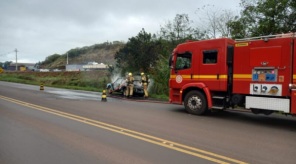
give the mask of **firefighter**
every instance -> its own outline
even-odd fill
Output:
[[[148,98],[148,89],[147,91],[148,87],[148,79],[146,75],[145,76],[144,72],[141,73],[141,77],[144,93],[144,98]]]
[[[134,96],[133,95],[133,87],[134,83],[133,85],[134,79],[131,72],[127,74],[129,75],[128,76],[126,80],[127,84],[127,86],[125,96],[130,97]]]

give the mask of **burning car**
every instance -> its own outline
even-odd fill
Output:
[[[119,93],[124,94],[127,88],[126,78],[122,77],[118,77],[114,82],[110,83],[108,83],[106,88],[107,88],[109,94],[111,94],[115,92]],[[141,83],[141,77],[139,76],[134,76],[134,80],[133,85],[134,83],[133,91],[133,95],[142,96],[144,96],[144,92],[143,87]]]

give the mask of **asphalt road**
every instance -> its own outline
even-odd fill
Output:
[[[107,102],[102,102],[100,93],[58,89],[46,87],[44,91],[40,91],[38,86],[25,85],[5,82],[0,82],[0,164],[37,163],[141,163],[242,163],[269,164],[273,163],[288,164],[294,164],[296,160],[296,119],[290,116],[274,115],[270,116],[256,115],[244,112],[228,111],[215,113],[205,116],[195,116],[188,114],[183,110],[183,106],[161,103],[121,99],[107,98]]]

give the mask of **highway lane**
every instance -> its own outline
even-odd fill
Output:
[[[1,163],[163,163],[181,163],[184,161],[191,163],[211,163],[204,160],[197,159],[191,156],[151,144],[144,142],[122,135],[118,135],[115,133],[111,133],[100,128],[95,128],[65,119],[57,117],[53,117],[43,112],[38,112],[12,104],[5,105],[5,110],[1,112],[1,137]]]
[[[123,135],[120,135],[111,131],[100,128],[83,123],[76,120],[66,119],[62,116],[58,117],[49,114],[45,112],[33,110],[29,108],[11,103],[6,103],[0,100],[1,105],[0,126],[1,131],[0,138],[0,163],[26,163],[30,164],[35,163],[69,163],[73,164],[90,163],[181,163],[185,161],[189,163],[212,163],[205,160],[196,158],[196,157],[182,153],[179,153],[170,149],[145,142]]]
[[[294,142],[296,134],[296,125],[295,118],[276,116],[269,117],[263,116],[258,116],[247,113],[230,112],[216,113],[203,117],[193,116],[184,112],[182,106],[167,104],[128,101],[124,100],[117,100],[109,98],[107,103],[101,102],[99,93],[82,92],[83,97],[79,97],[80,91],[61,90],[52,88],[45,87],[45,91],[39,91],[37,86],[23,85],[0,82],[0,95],[24,102],[30,103],[68,113],[109,124],[170,141],[178,144],[185,145],[223,157],[250,163],[294,163],[295,159],[296,145]],[[93,148],[99,154],[93,155],[83,156],[82,159],[87,159],[91,162],[96,160],[109,163],[127,163],[127,161],[116,159],[124,152],[128,151],[129,157],[125,159],[143,160],[139,163],[212,163],[207,159],[198,157],[187,154],[181,151],[176,151],[153,143],[140,141],[131,137],[127,137],[121,134],[114,134],[114,132],[109,132],[114,137],[107,136],[118,142],[112,146],[123,145],[122,152],[116,148],[115,154],[120,154],[112,157],[116,161],[110,161],[100,156],[100,152]],[[85,133],[76,133],[78,124],[86,129],[91,128],[103,130],[98,127],[86,124],[80,125],[82,123],[68,118],[55,118],[59,116],[51,116],[47,113],[33,110],[32,113],[43,113],[44,117],[55,117],[48,120],[62,119],[68,127],[73,125],[73,131],[70,136],[65,135],[64,139],[71,136],[89,136],[87,132],[92,130],[85,130]],[[138,149],[134,152],[129,152],[125,141],[121,142],[122,138],[128,138],[130,143],[136,148],[139,147],[146,153],[137,153]],[[159,149],[176,153],[173,156],[169,155],[172,160],[167,162],[168,156],[164,155],[158,158],[149,153],[160,154]],[[63,92],[68,94],[77,93],[77,95],[71,98],[61,96]],[[0,102],[1,107],[0,112],[7,111],[1,108],[7,102],[3,98]],[[59,127],[59,131],[63,131],[64,127],[59,124],[50,125],[55,128]],[[28,110],[19,110],[18,106],[10,110],[11,111],[23,112]],[[67,144],[64,140],[57,140],[64,137],[58,137],[55,142]],[[78,154],[88,154],[83,151],[79,152],[75,149],[70,149]],[[32,118],[42,119],[37,122],[43,122],[43,117],[35,116]],[[0,160],[5,153],[0,148]],[[71,144],[77,144],[73,138]],[[67,148],[63,153],[70,153]],[[203,154],[208,157],[218,159],[209,155]],[[92,141],[88,141],[89,145],[93,145]],[[157,148],[149,150],[149,146]],[[98,156],[101,158],[90,158],[93,156]],[[42,138],[48,135],[35,137]],[[44,126],[46,126],[48,121],[45,121]],[[1,122],[6,119],[1,118]],[[28,120],[33,119],[29,116]],[[29,126],[28,129],[34,129]],[[51,134],[50,131],[45,134]],[[143,144],[146,146],[137,146]],[[39,131],[38,134],[44,133]],[[101,141],[102,137],[97,142]],[[15,104],[11,102],[8,104]]]

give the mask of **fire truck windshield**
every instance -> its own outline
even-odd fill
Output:
[[[191,66],[192,54],[188,52],[181,54],[177,54],[176,65],[175,69],[178,70],[186,69],[191,68]]]

